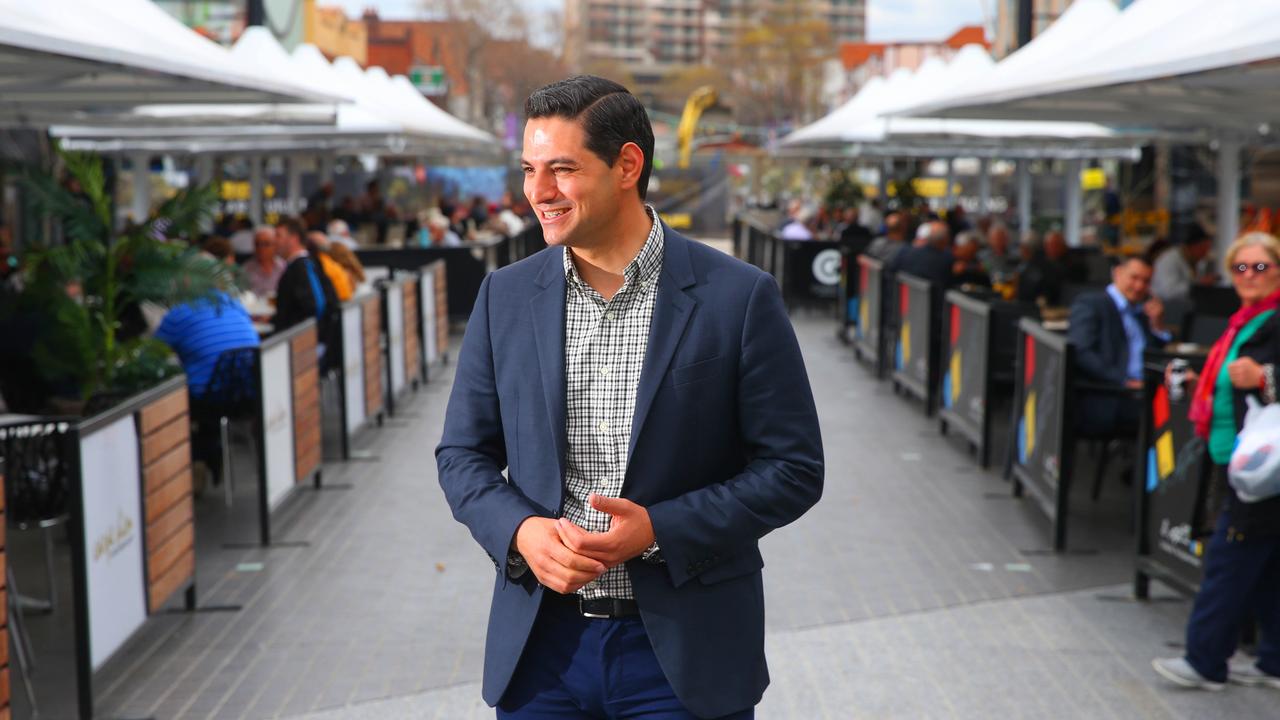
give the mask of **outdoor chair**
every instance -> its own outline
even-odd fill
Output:
[[[207,463],[213,459],[214,478],[223,486],[227,507],[232,505],[234,493],[230,439],[231,423],[247,420],[257,422],[259,347],[247,346],[226,350],[219,355],[205,390],[199,395],[191,394],[191,417],[196,426],[193,436],[193,455]]]

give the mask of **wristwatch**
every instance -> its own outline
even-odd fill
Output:
[[[641,560],[648,563],[656,565],[665,563],[664,559],[657,541],[655,540],[641,555]]]

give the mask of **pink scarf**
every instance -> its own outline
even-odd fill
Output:
[[[1225,360],[1241,329],[1260,314],[1280,307],[1280,290],[1255,304],[1239,309],[1230,317],[1227,331],[1214,343],[1194,389],[1188,417],[1194,423],[1196,435],[1208,440],[1213,409],[1213,398],[1217,380]]]

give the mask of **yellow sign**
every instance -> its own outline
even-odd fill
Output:
[[[227,180],[222,182],[220,190],[221,199],[227,201],[246,201],[250,199],[250,183],[247,181],[239,181]],[[269,199],[275,197],[277,191],[272,183],[264,183],[263,192],[264,197]]]
[[[1025,447],[1025,453],[1026,457],[1030,458],[1034,452],[1036,433],[1036,395],[1035,391],[1029,391],[1024,405]]]
[[[1107,180],[1106,175],[1104,170],[1100,168],[1089,168],[1082,170],[1080,177],[1081,187],[1085,191],[1094,190],[1100,190],[1105,189]]]
[[[1172,435],[1170,431],[1166,431],[1156,440],[1157,471],[1158,475],[1162,480],[1169,477],[1176,467],[1176,461],[1174,452]]]
[[[665,213],[660,216],[672,229],[689,229],[692,225],[691,214],[687,213]]]
[[[913,182],[913,188],[918,195],[925,198],[942,198],[946,196],[947,182],[945,178],[916,178]],[[962,186],[956,182],[952,187],[952,195],[959,195],[962,190]]]
[[[910,361],[911,357],[911,344],[910,323],[904,320],[901,330],[900,338],[902,361],[904,365]]]
[[[961,393],[962,371],[962,353],[958,350],[952,354],[950,366],[951,392],[951,401],[953,404],[958,401]]]

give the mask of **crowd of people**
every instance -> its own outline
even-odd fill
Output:
[[[358,236],[364,245],[382,245],[392,242],[417,247],[450,246],[478,240],[489,234],[512,236],[519,233],[536,219],[527,202],[507,191],[497,203],[478,195],[466,201],[444,196],[417,211],[404,210],[397,202],[384,197],[377,179],[368,182],[363,193],[336,199],[334,182],[325,182],[307,198],[306,205],[297,218],[306,232],[322,232],[355,250]],[[234,251],[240,255],[252,254],[255,228],[248,219],[227,216],[214,233],[231,239]]]

